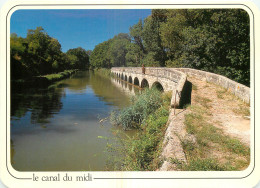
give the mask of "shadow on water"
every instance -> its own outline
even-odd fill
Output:
[[[21,93],[13,93],[12,91],[11,98],[11,116],[18,118],[24,117],[29,110],[31,113],[31,123],[43,123],[41,122],[47,123],[48,119],[52,117],[54,113],[59,112],[62,107],[61,98],[63,96],[64,96],[62,92],[56,92],[55,89],[42,89],[33,88],[26,90]]]
[[[57,88],[61,88],[70,87],[70,85],[68,84],[63,83],[59,83],[58,85],[57,83]]]

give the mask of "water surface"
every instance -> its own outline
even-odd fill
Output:
[[[130,94],[137,90],[134,87],[119,80],[107,78],[87,71],[77,72],[77,73],[70,78],[59,82],[47,88],[34,88],[28,89],[18,92],[13,92],[11,98],[11,144],[12,142],[11,156],[12,166],[19,171],[66,171],[99,170],[97,171],[109,170],[106,164],[110,156],[106,151],[107,140],[98,138],[101,137],[114,138],[118,128],[110,124],[108,117],[111,111],[116,110],[129,105],[130,101]],[[128,131],[127,134],[131,135],[135,132]]]

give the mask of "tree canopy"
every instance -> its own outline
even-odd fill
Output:
[[[90,60],[93,67],[130,66],[139,66],[143,65],[148,66],[187,67],[208,71],[223,75],[236,81],[249,86],[250,84],[250,38],[249,17],[245,10],[239,9],[153,9],[151,15],[143,20],[140,20],[134,25],[129,28],[129,35],[123,33],[124,37],[117,36],[96,46],[91,55]]]
[[[12,79],[16,79],[27,78],[33,76],[43,75],[45,74],[54,73],[68,69],[87,69],[89,66],[89,56],[87,53],[87,51],[81,48],[70,49],[66,54],[61,51],[61,45],[58,40],[49,36],[42,27],[38,27],[34,30],[28,30],[26,38],[18,37],[16,33],[11,34],[10,42],[11,62],[11,69]]]
[[[212,72],[223,75],[231,79],[246,85],[250,86],[250,25],[248,13],[241,9],[153,9],[151,15],[144,19],[139,21],[129,28],[129,33],[121,33],[108,40],[96,45],[93,51],[84,49],[80,47],[68,50],[65,54],[61,50],[61,46],[58,40],[51,37],[46,33],[42,27],[37,27],[35,30],[29,29],[26,38],[18,37],[14,32],[11,36],[10,42],[11,46],[11,68],[12,78],[16,79],[24,77],[46,74],[69,69],[110,68],[114,66],[140,66],[143,64],[146,66],[155,67],[159,66],[166,67],[188,67]]]

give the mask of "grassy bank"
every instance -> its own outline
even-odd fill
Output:
[[[12,80],[11,83],[12,87],[12,91],[15,91],[25,89],[29,87],[45,87],[55,82],[66,78],[75,73],[78,70],[74,69],[76,70],[65,70],[64,72],[54,73],[56,74],[51,74],[40,76],[35,77],[26,79]]]
[[[53,82],[61,80],[68,77],[77,71],[78,70],[65,70],[64,72],[60,72],[58,73],[45,75],[43,76],[39,76],[40,78],[44,78],[48,80],[49,82]]]
[[[193,92],[197,93],[194,96],[194,101],[192,105],[188,107],[189,113],[185,115],[186,132],[196,137],[196,141],[192,142],[188,140],[182,139],[182,144],[187,160],[187,164],[182,163],[176,160],[172,160],[172,163],[176,164],[179,170],[190,171],[228,171],[243,170],[249,166],[250,160],[250,148],[244,144],[239,140],[226,134],[222,128],[224,126],[220,124],[220,122],[218,126],[212,119],[213,113],[217,110],[213,108],[213,101],[207,97],[201,95],[201,93],[196,91],[197,86],[193,85]],[[227,100],[228,96],[230,97],[230,95],[227,91],[217,90],[216,94],[218,99],[219,98]],[[249,115],[247,110],[246,112],[242,111],[241,114]],[[234,100],[232,97],[230,100]]]
[[[133,101],[132,105],[120,111],[120,113],[116,115],[112,115],[112,122],[118,125],[122,126],[126,129],[135,128],[139,130],[137,134],[133,137],[119,140],[123,146],[120,151],[122,158],[119,164],[121,165],[115,167],[115,170],[137,171],[156,170],[161,164],[160,158],[161,152],[163,139],[169,114],[170,102],[171,97],[171,93],[161,93],[155,89],[150,90],[146,90],[140,95],[136,97]]]

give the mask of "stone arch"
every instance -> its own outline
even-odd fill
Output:
[[[136,76],[134,79],[134,85],[140,86],[139,85],[139,80]]]
[[[124,74],[122,73],[120,78],[123,80],[124,80]]]
[[[161,83],[157,81],[152,84],[152,88],[154,88],[158,89],[158,90],[163,92],[164,90],[164,89]]]
[[[129,83],[132,83],[133,81],[131,76],[129,76]]]
[[[147,88],[145,87],[149,88],[149,84],[147,80],[144,78],[141,82],[141,88]]]

